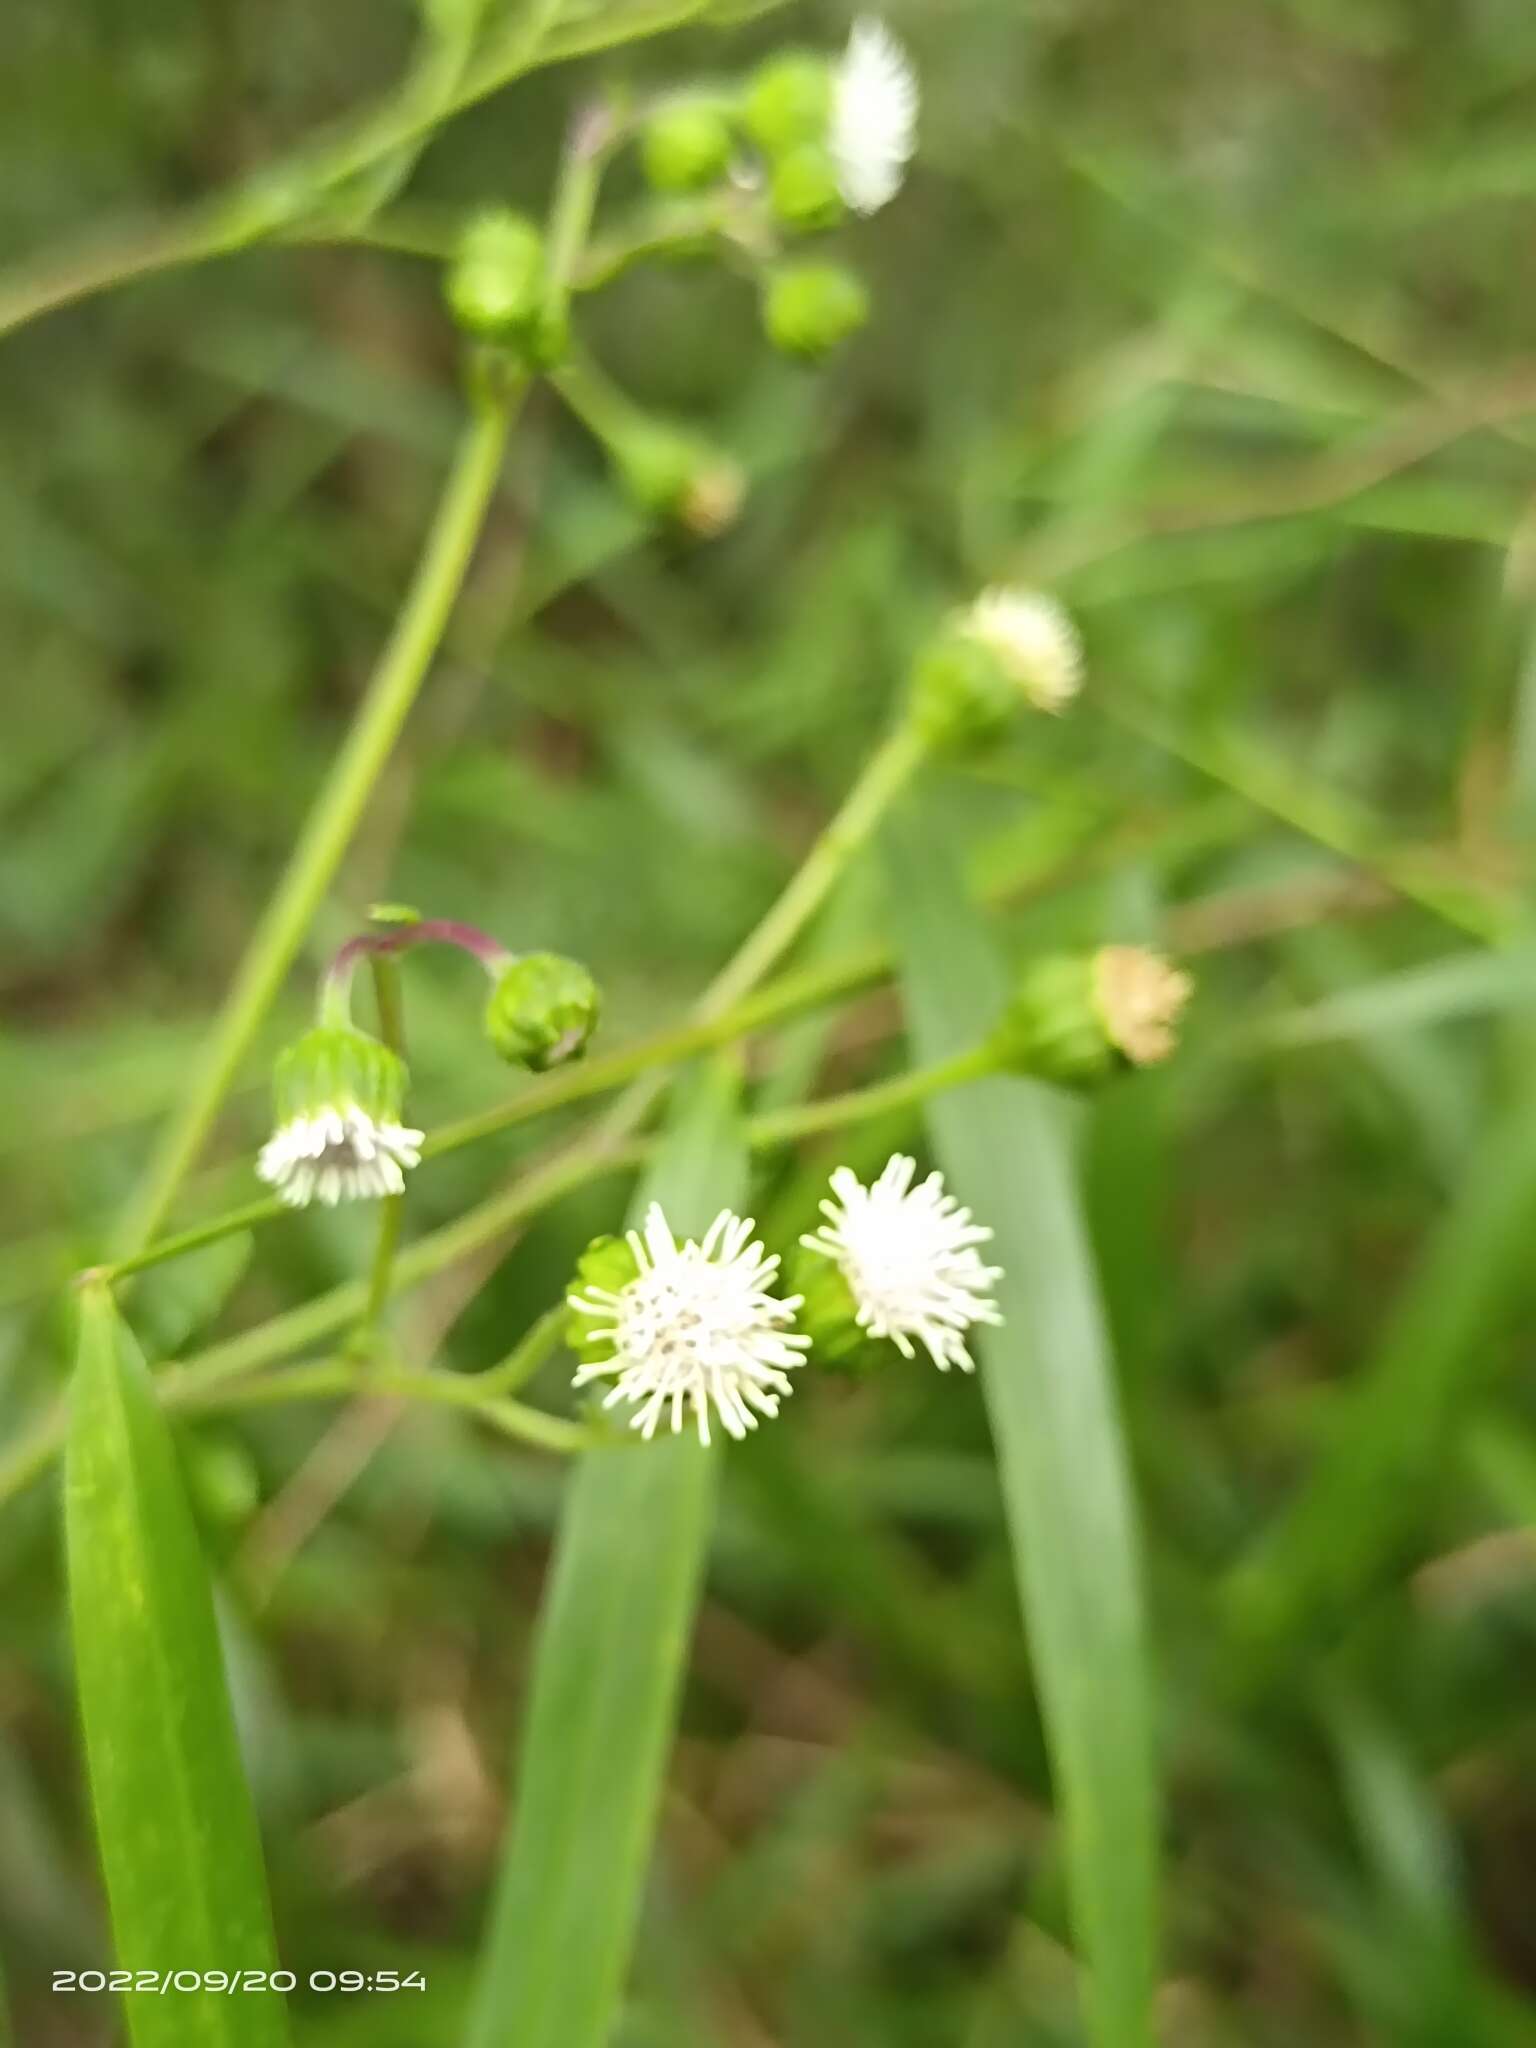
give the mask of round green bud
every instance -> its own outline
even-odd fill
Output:
[[[525,340],[537,328],[547,305],[544,241],[537,227],[524,217],[504,208],[477,215],[465,228],[445,274],[444,289],[453,318],[464,331],[483,339],[502,341]]]
[[[580,1296],[595,1290],[600,1294],[617,1295],[639,1276],[639,1264],[628,1238],[606,1235],[593,1240],[580,1257],[569,1295]],[[594,1336],[594,1319],[568,1306],[565,1327],[565,1344],[581,1364],[596,1364],[612,1356],[612,1346],[605,1335]]]
[[[912,713],[919,730],[931,746],[940,751],[957,751],[994,739],[1005,730],[1018,708],[1018,694],[1009,676],[989,648],[965,632],[951,627],[943,631],[917,655],[910,681]]]
[[[829,61],[814,52],[787,51],[765,62],[750,78],[742,109],[743,124],[751,136],[769,156],[780,156],[802,144],[825,141],[830,126],[833,101],[833,70]]]
[[[992,1039],[1003,1065],[1010,1071],[1029,1074],[1070,1086],[1086,1087],[1110,1077],[1121,1063],[1096,1003],[1093,954],[1046,955],[1026,965]]]
[[[739,468],[706,442],[657,421],[635,421],[611,451],[625,491],[644,512],[674,521],[704,538],[713,538],[734,523],[745,495],[745,480]]]
[[[817,144],[802,144],[776,161],[770,178],[769,197],[774,216],[786,227],[798,233],[813,233],[837,227],[845,211],[835,166],[828,150]]]
[[[728,171],[733,149],[732,129],[724,114],[715,106],[679,104],[659,109],[644,125],[641,140],[641,163],[649,184],[660,193],[696,192],[720,181]]]
[[[774,346],[788,354],[813,360],[826,354],[865,326],[870,314],[870,296],[862,280],[853,272],[841,266],[806,263],[780,267],[769,278],[763,301],[765,329]]]
[[[1178,1020],[1192,992],[1192,980],[1156,953],[1134,946],[1107,946],[1090,953],[1044,956],[1026,966],[991,1041],[1003,1066],[1071,1086],[1090,1086],[1128,1068],[1159,1063],[1175,1050]]]
[[[896,1355],[893,1345],[873,1338],[857,1321],[857,1304],[837,1262],[800,1245],[789,1255],[786,1290],[803,1298],[795,1319],[800,1330],[811,1339],[811,1356],[818,1366],[844,1373],[862,1375],[878,1369]]]
[[[593,977],[581,963],[553,953],[534,953],[514,959],[500,975],[486,1009],[486,1030],[498,1054],[506,1061],[539,1073],[580,1055],[590,1039],[600,1012],[600,996]]]

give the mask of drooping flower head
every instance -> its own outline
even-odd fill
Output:
[[[787,1373],[802,1363],[807,1340],[791,1329],[799,1297],[779,1298],[768,1291],[781,1263],[752,1238],[754,1223],[723,1210],[700,1241],[677,1242],[660,1206],[652,1203],[640,1231],[629,1231],[626,1241],[632,1275],[617,1286],[588,1285],[568,1298],[573,1313],[591,1322],[583,1348],[607,1346],[607,1354],[587,1358],[575,1375],[575,1385],[612,1379],[604,1407],[623,1402],[636,1408],[631,1425],[649,1439],[664,1422],[676,1434],[692,1418],[702,1443],[709,1443],[711,1409],[730,1436],[740,1439],[764,1416],[776,1416],[782,1397],[793,1391]]]
[[[257,1172],[289,1206],[304,1207],[317,1198],[327,1205],[399,1194],[404,1188],[404,1171],[418,1165],[423,1134],[400,1123],[407,1074],[403,1062],[383,1043],[347,1024],[329,1023],[313,1028],[280,1056],[274,1075],[274,1133],[258,1155]]]
[[[920,93],[915,71],[902,45],[882,21],[868,16],[857,19],[834,79],[830,147],[843,200],[857,212],[870,215],[887,204],[899,190],[915,146]]]
[[[821,1201],[825,1225],[800,1240],[806,1249],[835,1261],[854,1300],[857,1323],[873,1337],[888,1340],[908,1359],[920,1343],[940,1369],[974,1370],[965,1335],[974,1324],[1000,1324],[1002,1317],[989,1291],[1002,1269],[984,1265],[976,1248],[991,1239],[992,1231],[973,1222],[970,1211],[945,1192],[943,1175],[936,1170],[914,1187],[915,1162],[909,1155],[893,1155],[876,1181],[866,1187],[848,1167],[838,1168],[830,1178],[834,1198]]]

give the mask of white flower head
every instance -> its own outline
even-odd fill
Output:
[[[612,1378],[603,1406],[624,1402],[636,1407],[631,1426],[650,1439],[664,1419],[676,1434],[692,1416],[702,1443],[709,1444],[711,1408],[731,1437],[741,1439],[764,1416],[773,1417],[792,1386],[787,1374],[801,1363],[809,1340],[790,1328],[802,1297],[779,1298],[768,1291],[781,1262],[752,1237],[754,1222],[723,1210],[700,1241],[677,1242],[660,1206],[652,1203],[641,1230],[627,1233],[636,1275],[618,1290],[593,1286],[568,1298],[571,1309],[594,1322],[591,1339],[612,1344],[612,1355],[580,1366],[574,1384]]]
[[[865,1187],[848,1167],[839,1168],[830,1176],[834,1196],[820,1204],[827,1223],[802,1239],[803,1246],[836,1262],[854,1299],[857,1321],[872,1337],[889,1340],[909,1359],[920,1342],[940,1369],[974,1370],[965,1334],[974,1324],[1000,1324],[1002,1317],[988,1290],[1002,1270],[984,1265],[975,1247],[990,1240],[992,1231],[972,1222],[971,1212],[945,1193],[943,1175],[936,1170],[914,1188],[915,1161],[908,1155],[893,1155],[874,1184]]]
[[[998,586],[983,591],[959,620],[962,633],[985,647],[1036,709],[1053,713],[1062,712],[1080,690],[1083,678],[1083,650],[1078,632],[1065,608],[1055,598],[1032,589]]]
[[[356,1103],[330,1107],[314,1117],[298,1117],[280,1127],[261,1149],[257,1166],[258,1177],[274,1186],[282,1202],[301,1208],[317,1198],[331,1207],[342,1201],[376,1199],[404,1191],[404,1170],[418,1166],[424,1133],[391,1122],[377,1123]]]
[[[276,1129],[258,1156],[257,1172],[289,1206],[302,1207],[317,1199],[328,1205],[400,1194],[405,1172],[419,1163],[423,1132],[405,1127],[400,1120],[405,1081],[405,1066],[385,1045],[349,1027],[323,1026],[308,1033],[279,1058],[274,1084]]]
[[[889,28],[877,18],[866,16],[855,21],[845,53],[835,74],[830,144],[843,200],[858,213],[873,214],[897,194],[914,150],[919,103],[918,79],[907,53]]]

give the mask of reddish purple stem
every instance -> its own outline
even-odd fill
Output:
[[[470,953],[493,973],[512,957],[507,947],[476,927],[454,920],[425,920],[384,931],[361,934],[344,943],[328,966],[326,978],[333,983],[347,978],[362,958],[397,954],[422,944],[447,944]]]

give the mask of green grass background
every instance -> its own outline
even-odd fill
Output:
[[[1080,710],[943,779],[924,819],[998,897],[1006,949],[1151,937],[1195,958],[1200,992],[1177,1064],[1111,1091],[1080,1118],[1081,1152],[1142,1511],[1168,1809],[1163,2034],[1176,2048],[1467,2048],[1536,2042],[1536,1543],[1531,846],[1536,800],[1531,604],[1536,592],[1536,16],[1514,0],[893,0],[926,90],[922,163],[899,204],[843,241],[877,293],[873,329],[828,369],[807,374],[767,354],[746,284],[696,265],[637,272],[581,312],[590,343],[635,396],[707,430],[752,472],[747,516],[709,548],[648,536],[553,401],[531,407],[449,647],[314,936],[313,964],[381,893],[589,958],[609,991],[608,1042],[674,1019],[773,894],[880,730],[910,649],[952,602],[1000,575],[1050,583],[1082,620],[1091,679]],[[9,1435],[62,1377],[62,1286],[133,1179],[337,741],[408,573],[456,429],[455,352],[426,262],[341,247],[264,249],[125,288],[0,340],[0,1419]],[[1036,2048],[1080,2040],[1053,1799],[977,1389],[913,1368],[874,1386],[819,1383],[729,1462],[622,2048]],[[486,1907],[560,1472],[434,1412],[346,1421],[299,1410],[183,1432],[214,1552],[286,1957],[294,1968],[420,1968],[424,1998],[299,2001],[300,2042],[406,2048],[453,2040]],[[12,0],[0,73],[0,260],[133,230],[383,90],[406,60],[414,24],[404,2]],[[52,1488],[36,1489],[0,1520],[0,1951],[24,2048],[94,2048],[113,2039],[105,2001],[51,1997],[50,1970],[102,1961],[102,1909],[81,1787]],[[145,1282],[133,1318],[153,1352],[258,1319],[358,1269],[368,1219],[342,1214],[272,1228],[231,1292],[223,1253]],[[399,1318],[406,1345],[473,1369],[504,1353],[624,1196],[610,1187],[565,1204],[497,1265],[414,1296]],[[450,124],[411,189],[423,206],[541,202],[583,67],[532,77]],[[423,958],[410,990],[417,1105],[442,1120],[502,1092],[463,963]],[[753,1092],[770,1103],[895,1072],[905,1056],[896,1005],[883,994],[754,1048]],[[745,64],[789,33],[831,44],[848,15],[810,7],[622,51],[599,68],[641,86]],[[265,1103],[253,1059],[191,1210],[245,1197]],[[421,1174],[410,1227],[450,1219],[518,1156],[505,1138]],[[776,1231],[803,1228],[832,1156],[812,1147],[762,1177],[753,1201]],[[880,878],[856,874],[813,943],[828,954],[884,934]],[[901,1123],[857,1138],[855,1165],[922,1134]],[[296,976],[272,1048],[308,1001]]]

